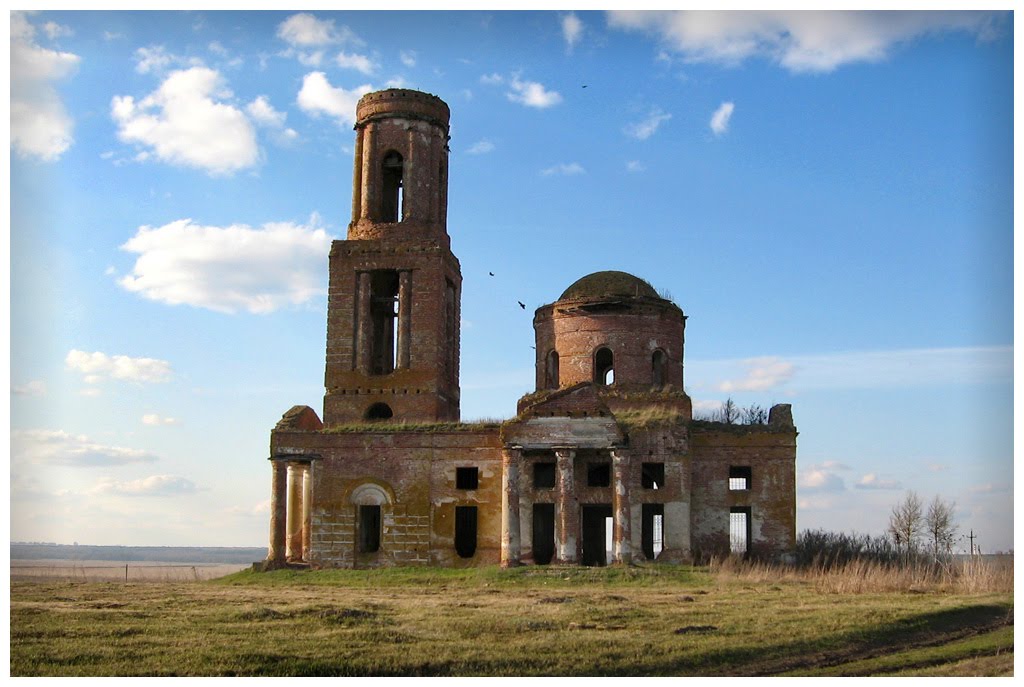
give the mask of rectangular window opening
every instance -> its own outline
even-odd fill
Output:
[[[534,464],[534,489],[550,489],[555,487],[556,464],[553,462],[539,462]]]
[[[647,560],[655,560],[660,554],[664,547],[664,504],[643,504],[641,512],[641,543],[644,556]]]
[[[751,528],[750,507],[734,507],[730,509],[730,552],[739,555],[746,555],[749,551],[749,547],[751,536]]]
[[[474,490],[478,488],[479,475],[479,471],[477,467],[458,467],[456,470],[456,488],[461,489]]]
[[[380,547],[381,531],[381,507],[377,505],[360,505],[358,512],[358,545],[360,553],[370,553],[378,551]]]
[[[397,341],[399,285],[399,275],[397,270],[376,270],[371,273],[370,306],[372,325],[371,360],[372,368],[371,372],[375,375],[383,375],[393,372],[397,363]]]
[[[665,466],[663,462],[657,463],[642,463],[641,480],[641,486],[645,489],[660,489],[664,488],[665,480]]]
[[[590,487],[609,487],[611,480],[611,463],[603,462],[601,463],[587,463],[587,485]]]
[[[730,466],[729,471],[729,490],[733,491],[740,490],[747,490],[751,489],[752,472],[750,466]]]
[[[470,558],[475,554],[477,543],[477,506],[456,506],[455,513],[455,548],[459,556],[463,558]]]

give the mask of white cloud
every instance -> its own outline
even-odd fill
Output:
[[[184,304],[226,313],[242,310],[252,313],[268,313],[290,304],[298,305],[326,292],[323,276],[323,267],[329,253],[331,238],[318,224],[318,218],[314,215],[307,226],[284,222],[268,223],[257,229],[242,224],[223,227],[197,225],[189,219],[178,220],[157,228],[142,226],[121,249],[139,254],[131,274],[117,281],[119,285],[148,299],[173,305]]]
[[[899,481],[881,478],[875,473],[867,473],[859,480],[855,486],[860,489],[895,490],[902,489],[902,485]]]
[[[140,47],[135,52],[136,65],[135,69],[137,73],[144,74],[162,70],[176,61],[176,57],[166,52],[164,46],[151,46],[147,47]]]
[[[286,113],[280,112],[274,109],[267,96],[261,95],[246,106],[246,111],[253,120],[255,122],[260,125],[275,128],[279,128],[283,126],[286,118]]]
[[[812,465],[800,472],[798,482],[799,489],[803,492],[815,493],[824,492],[835,492],[844,491],[846,487],[843,478],[828,468],[826,463],[819,466]]]
[[[556,105],[562,101],[561,95],[555,91],[549,91],[540,83],[521,80],[515,75],[510,82],[511,91],[506,94],[509,100],[531,107],[542,109]]]
[[[73,349],[66,356],[65,363],[67,368],[82,373],[85,383],[94,384],[109,378],[124,381],[152,383],[166,382],[171,376],[171,367],[169,362],[163,360],[150,358],[134,358],[122,355],[109,356],[101,352],[90,353]]]
[[[409,88],[409,82],[401,76],[397,76],[387,80],[385,84],[386,88]]]
[[[937,12],[787,11],[612,11],[608,18],[609,27],[647,31],[658,36],[666,46],[681,53],[686,61],[736,65],[749,58],[766,58],[792,72],[829,72],[842,65],[859,62],[875,62],[885,59],[894,46],[932,33],[962,31],[984,40],[992,37],[1007,15],[999,13],[942,11]]]
[[[724,392],[749,391],[765,391],[776,387],[788,381],[794,373],[794,368],[793,364],[774,357],[751,358],[744,361],[747,368],[747,374],[740,379],[728,380],[717,385],[718,390]]]
[[[583,24],[573,12],[561,18],[561,23],[562,33],[567,45],[567,49],[571,52],[582,36],[583,30]]]
[[[635,160],[631,160],[626,163],[626,167],[627,171],[631,173],[635,173],[645,171],[646,167],[639,161]]]
[[[400,62],[407,67],[414,67],[416,64],[416,59],[417,55],[415,51],[409,50],[401,50],[400,53]]]
[[[467,152],[470,154],[483,154],[491,152],[495,149],[495,145],[490,141],[485,139],[477,142],[470,147]]]
[[[823,461],[821,465],[825,468],[832,470],[851,470],[852,468],[842,463],[835,461],[828,460],[830,461]]]
[[[58,81],[72,75],[81,61],[78,55],[46,49],[35,43],[35,28],[22,12],[10,12],[10,76],[11,80],[10,107],[11,145],[20,157],[52,161],[58,159],[73,143],[73,123],[54,85]]]
[[[333,87],[329,82],[323,72],[316,71],[308,74],[304,77],[302,86],[297,97],[297,102],[301,109],[312,115],[326,114],[336,118],[341,124],[350,126],[354,124],[356,104],[363,95],[372,91],[372,86],[367,84],[359,86],[351,90]]]
[[[74,33],[72,29],[66,26],[60,25],[52,21],[46,23],[41,27],[51,41],[61,37],[74,35]]]
[[[267,499],[250,506],[232,506],[224,510],[225,513],[234,516],[257,517],[263,517],[270,513],[271,500]]]
[[[102,35],[105,41],[110,41],[125,38],[124,34],[116,32],[104,31]]]
[[[141,419],[142,423],[148,426],[159,426],[176,425],[180,423],[177,419],[169,417],[163,417],[156,414],[144,414]]]
[[[227,50],[219,41],[213,41],[208,44],[208,50],[220,56],[225,57],[229,54]]]
[[[40,397],[46,395],[47,388],[45,382],[38,380],[33,380],[21,385],[12,386],[11,393],[21,396],[27,396]]]
[[[100,444],[83,435],[73,435],[60,430],[14,430],[11,434],[11,446],[12,460],[43,464],[83,467],[111,466],[153,462],[157,460],[156,456],[146,451],[135,449]]]
[[[483,75],[480,78],[480,82],[487,85],[496,85],[500,84],[504,82],[504,78],[499,74],[495,73]]]
[[[346,26],[336,27],[333,20],[322,20],[309,13],[299,13],[289,17],[278,26],[277,36],[291,45],[298,47],[306,48],[344,42],[360,42],[353,32]]]
[[[650,112],[647,117],[639,122],[631,124],[624,128],[624,132],[629,136],[641,140],[645,140],[654,134],[662,123],[670,119],[672,115],[663,111],[659,108],[655,107]]]
[[[195,493],[200,490],[195,483],[184,477],[169,475],[156,475],[130,481],[119,481],[112,479],[103,480],[90,490],[91,494],[121,496],[172,496]]]
[[[377,66],[370,58],[359,54],[339,52],[335,59],[336,64],[343,68],[353,69],[367,75],[371,74],[376,70]]]
[[[577,162],[570,163],[562,163],[540,171],[542,175],[547,176],[557,175],[568,176],[576,175],[585,173],[585,169]]]
[[[724,134],[728,129],[729,123],[734,110],[734,103],[730,102],[723,102],[713,114],[710,120],[709,125],[714,134],[717,136]]]
[[[232,94],[224,88],[220,74],[208,68],[195,67],[190,69],[172,72],[158,89],[138,102],[132,96],[114,96],[111,106],[112,117],[118,125],[118,137],[123,141],[143,146],[143,152],[168,163],[202,169],[213,175],[229,174],[257,163],[259,154],[254,129],[244,113],[221,99],[230,98]]]

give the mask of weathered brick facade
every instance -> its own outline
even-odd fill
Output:
[[[291,565],[364,568],[394,565],[444,565],[672,562],[737,551],[775,557],[794,547],[796,430],[788,406],[774,406],[768,425],[738,426],[692,420],[690,399],[684,390],[684,313],[640,278],[621,272],[600,272],[578,279],[555,302],[536,310],[536,392],[519,400],[515,418],[500,424],[459,423],[459,336],[461,273],[446,230],[449,108],[437,97],[400,88],[364,95],[357,107],[353,210],[347,238],[331,248],[323,422],[308,406],[293,407],[271,434],[272,504],[268,567]]]

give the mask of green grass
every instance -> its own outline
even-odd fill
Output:
[[[688,567],[654,566],[625,568],[413,569],[257,573],[245,572],[204,583],[11,583],[11,675],[34,675],[837,675],[914,674],[987,675],[1012,673],[1012,592],[956,594],[938,592],[835,594],[800,580],[752,582]]]

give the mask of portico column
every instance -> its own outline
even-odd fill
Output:
[[[287,560],[292,561],[300,561],[302,557],[302,470],[301,466],[295,463],[288,463],[288,498],[287,521]]]
[[[520,465],[522,451],[521,447],[505,447],[503,454],[502,495],[502,520],[501,563],[502,567],[512,567],[520,565],[521,549],[520,506],[519,498],[520,484]]]
[[[398,330],[397,335],[397,369],[407,369],[410,365],[410,336],[412,296],[411,279],[411,271],[405,270],[399,272]]]
[[[613,527],[613,556],[615,561],[621,563],[632,563],[631,538],[631,515],[629,489],[630,457],[628,451],[617,447],[611,451],[613,471],[613,508],[614,512]]]
[[[308,561],[310,552],[311,534],[311,508],[312,500],[311,496],[312,486],[312,463],[306,463],[302,468],[302,488],[301,511],[302,518],[301,523],[301,540],[302,560]]]
[[[575,493],[574,480],[574,465],[575,449],[556,449],[558,480],[557,504],[559,512],[556,521],[556,542],[558,563],[573,564],[577,563],[577,546],[579,526],[578,500]]]
[[[371,311],[371,272],[360,272],[358,281],[357,312],[358,331],[357,336],[357,352],[358,358],[357,371],[365,375],[371,374],[372,360],[372,347],[373,325]]]
[[[287,463],[280,460],[272,460],[272,493],[271,504],[269,560],[282,562],[286,560],[286,529],[287,495]]]

